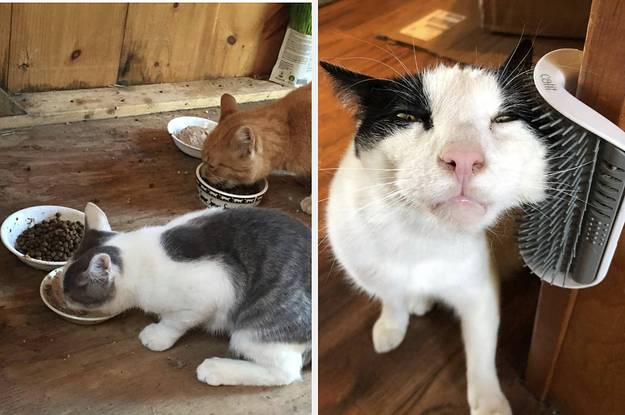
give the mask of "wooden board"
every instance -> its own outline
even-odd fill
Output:
[[[19,115],[25,115],[26,113],[5,91],[0,88],[0,117]]]
[[[537,308],[535,324],[533,330],[526,371],[525,386],[541,401],[545,399],[549,390],[555,369],[566,333],[570,319],[578,294],[578,290],[568,290],[543,282],[541,286],[539,300]]]
[[[7,82],[9,59],[10,42],[11,20],[11,16],[12,4],[8,3],[0,3],[0,89],[7,89]]]
[[[373,350],[371,330],[379,311],[378,305],[358,293],[348,284],[327,243],[323,241],[319,248],[319,413],[326,415],[342,414],[355,415],[418,414],[457,415],[470,413],[466,398],[466,370],[460,330],[452,314],[439,307],[424,317],[413,317],[402,345],[388,354],[378,355]],[[435,64],[438,59],[430,54],[390,45],[374,38],[375,28],[393,18],[395,12],[405,5],[405,1],[343,0],[320,10],[319,57],[377,77],[394,76],[394,70],[402,71],[400,61],[413,70],[416,61],[420,67]],[[509,399],[515,415],[552,415],[552,410],[540,404],[523,386],[521,381],[538,294],[539,280],[521,274],[505,286],[502,298],[503,310],[497,366],[504,392]],[[353,135],[355,127],[353,121],[334,96],[329,80],[320,70],[319,99],[319,241],[323,240],[327,233],[324,221],[329,182]]]
[[[292,89],[271,82],[256,80],[249,78],[226,78],[216,80],[124,87],[101,88],[84,90],[56,91],[15,95],[14,99],[27,111],[27,115],[0,118],[0,129],[25,127],[39,125],[81,121],[89,119],[105,119],[176,110],[218,106],[222,93],[230,93],[241,103],[281,98]]]
[[[39,284],[46,273],[25,265],[1,245],[0,247],[0,414],[110,415],[249,414],[285,415],[311,414],[311,371],[305,367],[302,381],[286,387],[211,387],[196,380],[196,368],[206,357],[230,357],[227,338],[196,331],[187,334],[168,351],[157,353],[144,348],[136,336],[154,318],[139,312],[129,312],[97,326],[79,326],[66,322],[47,309],[39,297]],[[108,214],[113,230],[129,230],[152,224],[162,224],[183,213],[203,207],[197,196],[193,171],[200,161],[184,154],[176,148],[164,127],[171,118],[184,115],[208,117],[217,120],[220,113],[216,108],[147,115],[133,118],[101,120],[20,130],[0,140],[0,221],[18,209],[35,205],[53,204],[82,209],[87,201],[95,201]],[[311,191],[297,182],[293,177],[269,177],[269,189],[260,206],[284,210],[310,225],[310,216],[299,212],[299,201]]]
[[[383,25],[375,28],[375,32],[380,38],[399,43],[410,47],[414,46],[419,49],[432,53],[439,57],[465,63],[496,67],[503,63],[508,55],[513,51],[521,37],[517,35],[506,35],[494,34],[482,28],[478,2],[474,0],[424,0],[416,2],[410,2],[400,9],[396,10],[386,21]],[[425,41],[399,32],[404,28],[438,9],[449,11],[464,16],[464,20],[430,40]],[[550,51],[563,47],[583,49],[583,40],[540,38],[535,38],[534,49],[534,61]]]
[[[558,331],[564,333],[562,345],[556,360],[551,364],[552,378],[546,384],[547,400],[554,403],[568,415],[622,415],[625,410],[625,234],[622,234],[606,279],[595,287],[580,290],[571,308],[570,319],[561,319]],[[625,106],[625,82],[620,74],[625,63],[619,44],[613,40],[625,38],[625,0],[593,0],[587,38],[578,86],[578,97],[621,128],[625,128],[625,118],[622,111]],[[545,349],[540,347],[548,336],[547,331],[561,312],[557,311],[537,320],[529,362],[540,362],[544,355],[552,353],[549,347]],[[560,290],[558,299],[553,294],[541,297],[538,310],[547,310],[571,295]],[[533,375],[528,364],[528,378]]]
[[[14,3],[12,15],[8,84],[8,92],[87,88],[113,84],[117,76],[127,4],[108,3],[104,4],[30,4]]]
[[[205,79],[209,77],[227,77],[269,74],[275,62],[288,22],[288,5],[276,4],[228,4],[184,3],[152,4],[142,3],[129,6],[118,79],[120,83],[140,84]]]

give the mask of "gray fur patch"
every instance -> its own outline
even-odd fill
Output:
[[[87,228],[80,244],[73,256],[70,265],[65,273],[63,281],[63,292],[66,297],[73,302],[86,308],[95,308],[102,305],[114,297],[115,287],[107,281],[97,281],[91,278],[89,274],[89,265],[93,257],[98,254],[105,253],[111,258],[111,262],[121,271],[123,271],[123,263],[120,251],[117,247],[109,246],[101,246],[116,233],[112,232],[107,232],[95,230]]]
[[[161,237],[161,243],[166,253],[175,261],[185,262],[203,259],[219,259],[229,267],[237,295],[237,304],[230,316],[232,330],[252,330],[260,341],[271,342],[309,343],[311,339],[311,269],[312,265],[311,250],[312,239],[311,230],[299,220],[275,210],[256,208],[225,211],[197,218],[163,233]]]

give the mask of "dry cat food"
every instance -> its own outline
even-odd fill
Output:
[[[20,252],[34,259],[57,262],[67,261],[78,246],[82,238],[84,230],[83,223],[60,219],[60,213],[56,213],[54,217],[36,224],[32,227],[27,229],[19,235],[15,243],[15,249]]]
[[[78,317],[82,317],[88,314],[86,311],[73,310],[67,307],[67,305],[64,301],[61,293],[60,280],[57,278],[53,278],[51,284],[45,286],[44,290],[47,299],[50,304],[56,309],[66,314]]]
[[[209,131],[205,128],[197,126],[188,126],[181,130],[175,137],[186,144],[198,149],[202,148],[203,143],[208,135]]]
[[[220,184],[214,184],[207,181],[210,185],[212,187],[216,189],[227,193],[239,195],[253,195],[258,193],[262,191],[264,186],[264,180],[260,180],[255,183],[250,185],[239,185],[232,187],[225,187]]]

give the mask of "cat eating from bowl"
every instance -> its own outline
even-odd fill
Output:
[[[224,187],[233,187],[239,185],[250,185],[267,176],[275,170],[282,170],[294,173],[299,180],[309,180],[311,175],[311,155],[312,111],[311,84],[307,84],[291,92],[283,98],[272,103],[242,110],[238,109],[235,97],[225,93],[221,98],[221,112],[219,122],[204,141],[202,152],[203,165],[201,174],[210,183],[218,183]],[[310,214],[312,210],[311,197],[307,197],[299,203],[303,211]]]
[[[60,279],[63,298],[69,307],[80,310],[100,311],[111,316],[133,307],[157,315],[160,322],[150,324],[141,331],[138,338],[147,349],[159,352],[169,349],[190,329],[198,326],[211,333],[226,333],[230,335],[230,348],[239,358],[208,357],[197,368],[197,379],[210,385],[284,385],[300,379],[302,367],[311,360],[311,231],[303,222],[276,210],[256,208],[227,210],[215,208],[194,212],[181,216],[162,226],[145,227],[131,232],[112,232],[106,214],[91,202],[85,209],[86,230],[78,249],[61,271]]]

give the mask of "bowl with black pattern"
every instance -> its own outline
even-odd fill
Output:
[[[236,189],[224,189],[208,182],[200,174],[202,163],[196,168],[196,185],[200,201],[208,207],[221,207],[229,209],[252,207],[257,206],[261,201],[268,188],[268,181],[263,178],[250,187],[255,188],[253,193],[247,194],[242,194]]]

